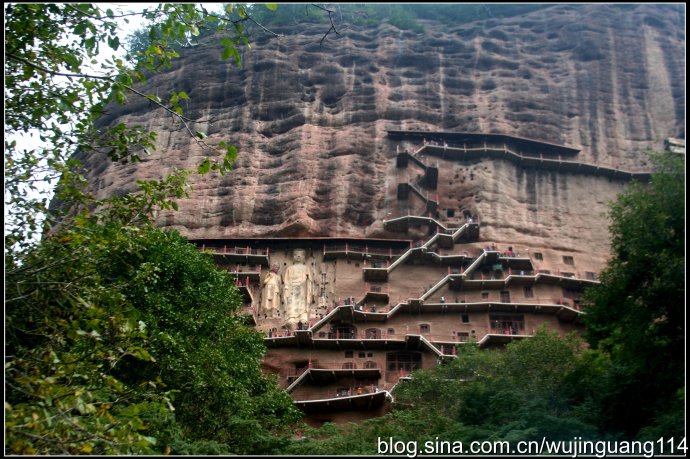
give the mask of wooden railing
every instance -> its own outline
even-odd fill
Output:
[[[316,388],[310,386],[308,395],[304,394],[296,397],[300,401],[316,401],[326,399],[369,394],[381,392],[385,390],[382,385],[367,384],[359,386],[356,385],[345,388],[334,388],[330,387],[326,388]]]
[[[356,245],[345,243],[345,244],[323,245],[323,254],[332,253],[356,253],[366,255],[390,257],[398,256],[404,253],[408,249],[398,249],[388,248],[388,249],[369,247],[366,245]]]
[[[229,254],[246,255],[250,255],[269,256],[269,248],[261,249],[257,248],[245,247],[241,247],[233,246],[229,247],[226,245],[221,246],[213,245],[209,245],[203,244],[197,248],[202,252],[209,251],[218,254]]]

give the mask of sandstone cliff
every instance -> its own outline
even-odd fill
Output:
[[[684,8],[678,5],[557,5],[512,18],[481,21],[450,28],[424,21],[425,33],[417,34],[384,24],[371,28],[350,28],[319,43],[325,31],[324,25],[295,26],[282,38],[259,37],[243,55],[244,67],[238,70],[233,61],[221,61],[219,47],[201,46],[185,53],[173,69],[150,80],[142,90],[163,95],[168,89],[187,92],[192,99],[184,107],[196,130],[237,145],[240,153],[235,170],[224,177],[212,175],[191,178],[194,189],[189,199],[180,201],[180,211],[160,216],[160,225],[178,229],[189,238],[306,237],[392,237],[380,224],[387,216],[420,211],[417,203],[396,200],[396,184],[414,172],[395,168],[396,143],[387,138],[387,130],[451,131],[506,134],[562,144],[581,149],[576,160],[630,170],[644,169],[644,149],[662,149],[664,137],[684,137],[685,109],[685,63]],[[440,216],[469,207],[483,220],[483,239],[606,251],[606,201],[614,198],[624,184],[601,178],[526,170],[505,161],[494,160],[478,163],[439,164]],[[92,180],[101,196],[133,190],[135,178],[158,178],[175,167],[196,168],[204,154],[171,117],[140,100],[112,110],[103,123],[126,121],[158,131],[158,151],[138,165],[114,165],[95,157]]]

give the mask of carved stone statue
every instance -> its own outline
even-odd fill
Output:
[[[294,263],[286,269],[283,275],[283,298],[285,323],[294,326],[299,322],[305,323],[309,323],[309,314],[311,305],[314,301],[313,293],[314,289],[313,283],[314,277],[311,268],[304,264],[306,252],[301,249],[295,249],[293,253],[293,259]]]
[[[273,319],[278,317],[280,309],[281,294],[280,283],[280,276],[277,274],[278,270],[278,265],[273,265],[264,278],[262,284],[261,309],[259,313],[265,315],[269,319]]]

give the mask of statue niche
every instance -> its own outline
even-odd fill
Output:
[[[262,282],[262,288],[261,307],[260,314],[264,314],[267,319],[274,319],[278,317],[280,312],[281,291],[280,284],[280,277],[278,274],[278,265],[271,265],[271,269],[267,273]]]
[[[293,253],[293,264],[286,269],[283,275],[283,294],[284,316],[285,324],[294,329],[294,326],[300,322],[308,325],[311,305],[314,301],[314,277],[311,268],[304,264],[306,252],[302,249],[295,249]]]

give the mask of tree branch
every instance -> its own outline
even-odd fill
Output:
[[[215,149],[202,140],[198,138],[189,126],[188,122],[194,122],[194,120],[187,118],[183,116],[161,103],[128,85],[123,85],[126,89],[144,98],[164,109],[174,116],[180,119],[183,124],[185,129],[196,142],[200,146],[205,149],[213,150]],[[113,76],[105,76],[86,74],[76,74],[66,73],[50,70],[35,64],[21,57],[12,54],[8,54],[7,57],[23,63],[39,70],[53,75],[71,78],[84,78],[105,80],[115,83]]]
[[[252,17],[248,15],[246,17],[236,20],[232,20],[210,13],[206,13],[208,17],[212,17],[217,19],[220,21],[229,22],[236,26],[238,24],[243,22],[250,21],[260,27],[263,31],[276,37],[281,38],[282,36],[268,29]]]
[[[268,29],[250,16],[248,16],[248,19],[255,24],[260,27],[263,31],[272,35],[278,38],[282,38],[282,35],[277,34],[274,32]]]
[[[65,4],[66,7],[75,11],[81,15],[95,20],[104,21],[111,20],[117,18],[132,16],[136,16],[143,15],[141,12],[137,13],[138,12],[125,13],[117,15],[113,15],[112,17],[106,16],[105,17],[101,16],[97,16],[91,15],[80,10],[76,8],[69,4]]]
[[[198,138],[189,126],[188,122],[192,123],[196,121],[185,117],[176,112],[163,104],[148,96],[142,93],[127,85],[122,85],[127,89],[138,95],[145,98],[150,101],[162,108],[174,116],[180,119],[185,129],[189,134],[196,142],[200,147],[207,149],[214,150],[214,148],[210,146],[205,142],[201,139]]]
[[[322,10],[327,12],[329,17],[330,23],[331,25],[329,29],[320,41],[320,46],[322,46],[323,42],[330,33],[332,31],[334,31],[336,35],[340,36],[340,34],[337,29],[333,21],[333,19],[332,14],[336,12],[327,8],[316,4],[312,4],[312,6],[314,6]]]
[[[12,54],[6,54],[9,58],[23,63],[29,66],[46,73],[57,76],[62,76],[70,78],[84,78],[106,80],[113,81],[113,77],[109,76],[94,75],[86,74],[80,74],[64,73],[47,69],[31,62],[19,56]]]

